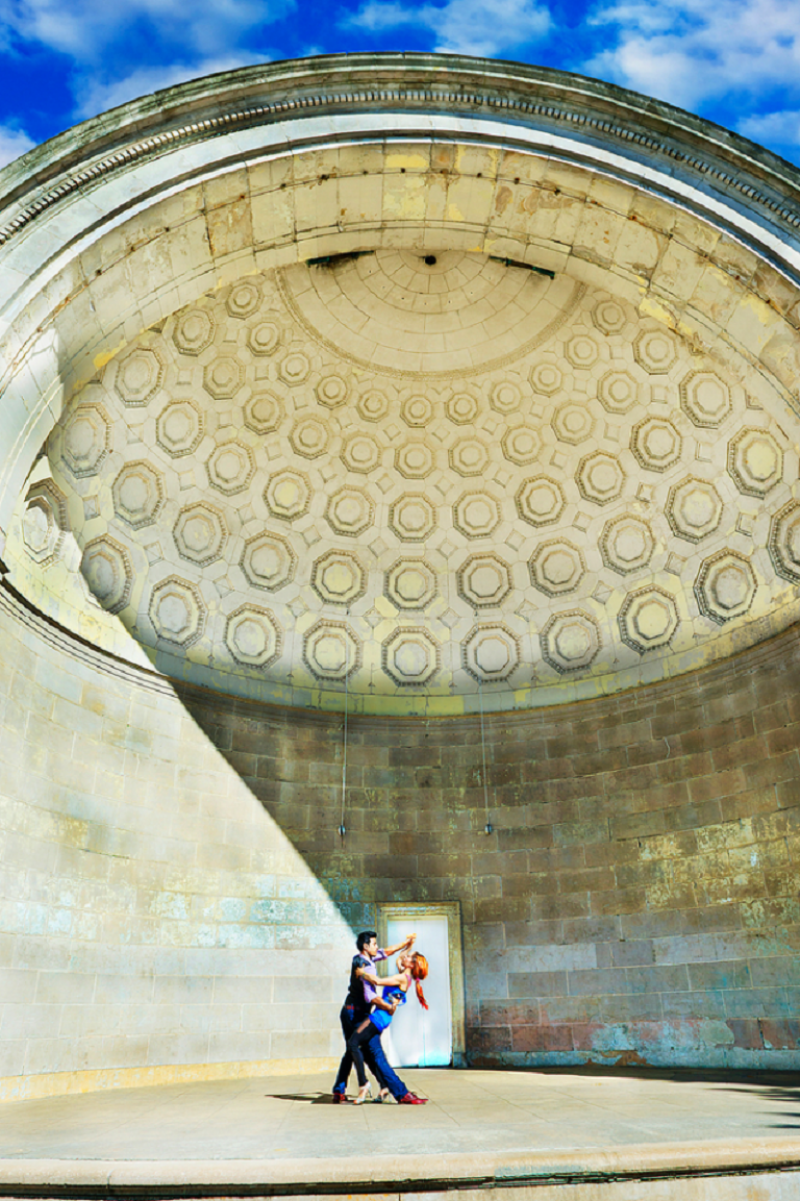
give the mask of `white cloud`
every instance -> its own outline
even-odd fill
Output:
[[[739,129],[742,134],[758,142],[787,148],[800,146],[800,109],[779,111],[748,117],[740,122]]]
[[[448,0],[442,5],[428,3],[409,7],[391,0],[370,0],[347,20],[348,25],[374,32],[411,26],[433,34],[433,51],[492,57],[542,38],[550,30],[550,15],[546,6],[533,0]]]
[[[102,80],[93,75],[81,75],[74,80],[72,85],[76,100],[75,117],[87,118],[141,96],[202,76],[235,69],[262,59],[244,53],[206,59],[192,63],[180,62],[136,69],[124,77],[108,82]]]
[[[143,26],[155,42],[163,41],[184,47],[187,56],[218,54],[236,45],[245,33],[278,19],[293,7],[295,0],[159,0],[35,0],[0,0],[0,40],[11,33],[26,41],[36,42],[85,62],[99,60],[107,47],[125,38],[127,32],[137,26]]]
[[[22,130],[0,125],[0,168],[11,162],[29,150],[36,144],[32,138]]]
[[[634,0],[623,2],[596,9],[592,23],[614,30],[616,41],[589,60],[588,71],[687,108],[699,108],[705,101],[738,94],[750,98],[747,107],[751,107],[765,91],[786,87],[796,91],[800,85],[800,24],[797,0],[726,0],[715,4],[705,0]]]

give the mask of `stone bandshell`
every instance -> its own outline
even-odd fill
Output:
[[[134,457],[164,474],[163,519],[118,533],[138,575],[188,572],[189,564],[170,561],[171,530],[181,509],[202,502],[208,482],[193,460],[232,436],[242,441],[253,467],[240,491],[214,494],[231,534],[223,556],[199,568],[191,587],[246,594],[241,557],[271,518],[264,492],[275,472],[303,470],[311,481],[310,504],[291,522],[293,569],[284,579],[287,630],[309,604],[310,564],[346,531],[332,531],[323,515],[328,498],[350,483],[346,415],[352,411],[395,452],[400,432],[424,440],[436,465],[418,486],[421,521],[412,529],[401,520],[406,492],[384,450],[367,477],[377,520],[361,533],[368,590],[358,601],[369,612],[403,543],[416,540],[441,585],[441,623],[463,646],[469,614],[447,582],[466,553],[502,553],[514,575],[502,617],[517,638],[525,635],[532,605],[538,631],[553,618],[556,599],[532,598],[524,582],[540,531],[581,542],[593,596],[607,596],[609,623],[592,668],[625,687],[625,671],[614,668],[613,632],[630,586],[597,545],[624,502],[648,522],[670,511],[670,496],[689,475],[715,482],[724,512],[719,523],[698,534],[678,505],[680,531],[657,520],[658,553],[634,573],[638,590],[658,563],[686,562],[685,603],[701,565],[726,550],[745,557],[756,585],[749,605],[734,605],[710,568],[694,592],[727,616],[714,617],[693,651],[678,627],[669,646],[649,650],[668,674],[730,652],[729,625],[741,640],[757,640],[785,623],[791,608],[780,580],[794,580],[794,533],[786,514],[796,467],[797,419],[791,385],[798,358],[793,308],[800,263],[792,202],[798,183],[766,155],[752,173],[744,142],[716,143],[701,122],[678,121],[672,110],[588,83],[582,121],[576,126],[568,80],[502,64],[487,66],[477,93],[436,78],[425,58],[383,59],[381,112],[369,92],[374,83],[360,56],[329,60],[342,92],[305,65],[238,73],[249,116],[240,119],[232,82],[202,83],[186,95],[187,125],[133,103],[120,112],[112,137],[125,154],[110,153],[110,127],[99,121],[83,153],[100,210],[114,215],[96,225],[86,261],[89,294],[108,288],[115,262],[105,251],[121,231],[149,257],[182,239],[193,247],[181,286],[182,310],[165,308],[173,281],[140,275],[136,249],[130,257],[130,313],[103,311],[107,326],[85,337],[101,367],[90,391],[69,396],[57,429],[23,373],[2,382],[4,411],[23,424],[0,474],[0,541],[5,540],[32,456],[51,433],[54,481],[69,499],[69,525],[80,547],[107,536],[109,484]],[[301,299],[307,281],[318,298],[325,268],[307,268],[311,240],[323,255],[356,244],[346,209],[340,230],[277,243],[273,208],[280,171],[270,138],[271,123],[279,116],[295,179],[280,200],[295,209],[305,183],[314,179],[321,223],[331,191],[324,167],[332,112],[343,132],[358,130],[362,149],[337,148],[346,179],[374,174],[428,194],[435,155],[445,160],[455,200],[440,233],[438,280],[462,270],[519,290],[522,268],[499,266],[486,252],[493,237],[517,241],[507,258],[554,270],[555,278],[530,289],[557,302],[561,320],[537,331],[534,346],[503,326],[504,355],[488,358],[479,349],[467,365],[455,344],[381,348],[374,379],[350,379],[360,356],[344,335],[337,343]],[[26,284],[4,301],[4,319],[22,347],[28,301],[43,287],[52,257],[36,259],[38,240],[74,236],[81,220],[80,156],[65,135],[30,165],[0,223],[0,255],[26,229]],[[404,270],[422,283],[422,226],[406,225],[402,244],[388,193],[387,208],[363,219],[357,259],[327,271],[349,298],[371,264],[395,290]],[[685,226],[681,246],[694,271],[727,273],[731,318],[704,342],[714,314],[667,273],[656,213],[668,213],[679,184],[682,205],[703,228],[695,246]],[[581,479],[568,439],[557,446],[549,433],[554,410],[579,396],[595,408],[582,455],[615,459],[626,485],[622,496]],[[451,449],[459,435],[487,446],[486,493],[499,501],[496,522],[468,521]],[[66,276],[46,278],[55,306],[41,337],[54,331],[75,379],[91,377]],[[544,169],[546,189],[579,219],[569,247],[535,224],[542,216],[503,221],[541,191]],[[206,426],[166,445],[157,418],[171,404],[198,404]],[[258,257],[233,283],[228,255],[242,172],[249,180],[238,251]],[[637,264],[652,255],[645,318],[626,279],[626,245],[635,235]],[[559,500],[555,516],[524,504],[522,488],[537,475],[549,478]],[[558,130],[571,136],[583,125],[594,132],[563,171],[549,156]],[[745,312],[763,328],[752,373],[733,348]],[[262,386],[279,393],[282,412],[248,423],[245,407]],[[214,146],[214,205],[192,207],[191,194]],[[752,411],[764,447],[778,447],[766,476],[741,430],[753,427]],[[290,452],[292,430],[306,419],[325,431],[319,455],[309,439]],[[608,244],[594,243],[582,207],[606,212]],[[228,321],[242,331],[235,365],[216,338]],[[641,431],[650,414],[678,433],[651,446]],[[78,440],[68,423],[81,404],[99,418]],[[436,96],[436,116],[418,114],[411,81]],[[193,107],[212,94],[222,116],[212,128]],[[308,133],[308,115],[323,121],[312,153],[293,144]],[[396,150],[419,162],[401,178],[386,166]],[[602,383],[619,368],[637,385],[624,395]],[[170,175],[170,152],[178,143],[187,160],[179,186]],[[197,368],[191,385],[172,375],[172,355]],[[358,632],[374,650],[387,636],[380,622]],[[468,193],[486,197],[487,219],[460,205]],[[145,167],[158,180],[151,199],[142,200]],[[534,687],[506,703],[540,704]],[[467,65],[451,59],[451,80],[466,79]],[[468,132],[480,131],[484,148],[466,150]],[[607,205],[600,179],[613,179],[615,201]],[[457,707],[475,700],[462,688],[451,695]],[[486,230],[485,248],[475,256],[476,227]],[[201,638],[220,637],[221,624],[209,622]],[[626,363],[615,362],[623,342],[633,348]],[[123,451],[140,429],[142,450]],[[540,441],[516,435],[522,422]],[[671,312],[670,327],[651,314]],[[572,277],[569,253],[582,268]]]

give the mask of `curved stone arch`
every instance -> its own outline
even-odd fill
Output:
[[[0,282],[8,299],[0,315],[8,369],[0,384],[5,433],[0,480],[0,551],[10,514],[33,458],[72,392],[135,334],[228,279],[234,262],[237,272],[352,247],[352,231],[318,228],[256,244],[232,244],[220,233],[229,207],[240,203],[254,225],[247,172],[324,146],[373,145],[396,149],[399,144],[497,148],[573,164],[601,179],[622,181],[702,219],[769,264],[785,279],[763,277],[754,296],[763,303],[800,280],[800,185],[795,170],[758,147],[670,107],[606,85],[546,70],[452,56],[338,55],[307,62],[248,68],[170,89],[155,103],[148,97],[87,122],[29,153],[0,174]],[[111,313],[107,303],[100,326],[95,301],[114,294],[134,297],[130,309]],[[788,399],[786,368],[777,352],[760,358]],[[131,284],[146,257],[149,264],[146,298]],[[554,267],[554,247],[538,246],[535,265]],[[583,248],[561,245],[559,269],[568,269],[567,254]],[[774,338],[781,342],[780,313],[773,312]],[[622,219],[610,200],[604,209],[611,219]],[[667,323],[677,316],[660,306]]]
[[[792,781],[785,776],[792,729],[767,730],[766,741],[746,737],[764,704],[799,697],[797,628],[768,642],[782,622],[797,618],[800,602],[791,586],[800,579],[800,522],[789,483],[775,486],[769,535],[761,520],[761,546],[744,542],[757,501],[742,504],[732,479],[719,481],[731,519],[707,543],[687,540],[678,556],[660,545],[665,528],[658,505],[687,474],[683,467],[656,472],[636,492],[639,537],[602,555],[618,509],[592,510],[557,463],[537,466],[531,438],[524,432],[535,425],[525,394],[519,411],[495,398],[494,417],[497,445],[505,439],[520,463],[498,461],[499,472],[517,465],[523,478],[563,481],[569,538],[582,539],[587,577],[578,594],[565,586],[537,600],[526,567],[542,543],[564,544],[568,530],[534,522],[509,531],[519,539],[518,551],[509,539],[506,513],[492,544],[465,543],[448,554],[410,521],[383,544],[341,547],[348,564],[392,594],[391,574],[399,563],[414,564],[417,578],[404,581],[398,620],[360,596],[330,586],[338,610],[321,611],[312,595],[307,559],[294,558],[294,502],[275,513],[263,496],[272,474],[296,469],[277,458],[257,469],[252,488],[256,508],[247,516],[233,499],[224,528],[230,538],[225,556],[214,557],[212,577],[200,578],[199,564],[188,557],[147,576],[147,544],[93,532],[83,551],[82,599],[92,594],[121,626],[144,608],[157,622],[154,662],[139,644],[136,665],[113,654],[113,645],[75,639],[12,590],[0,587],[0,659],[11,663],[13,707],[6,706],[8,764],[22,791],[14,794],[15,820],[27,802],[43,862],[65,869],[50,892],[37,868],[26,876],[33,898],[48,896],[60,958],[68,936],[78,953],[69,962],[82,977],[93,913],[106,914],[110,902],[126,919],[100,925],[102,957],[93,961],[116,980],[115,993],[126,1001],[122,1033],[138,989],[168,964],[164,947],[175,947],[180,969],[169,989],[176,1005],[204,995],[211,962],[229,989],[265,951],[277,964],[279,978],[288,968],[276,930],[287,902],[303,912],[312,953],[334,964],[348,938],[348,925],[374,894],[361,881],[383,878],[381,844],[374,842],[376,791],[367,787],[369,756],[363,755],[364,789],[342,787],[341,806],[332,754],[343,738],[342,707],[365,743],[381,730],[379,815],[398,804],[430,806],[422,790],[444,787],[449,830],[457,817],[459,842],[469,859],[470,837],[483,860],[501,838],[497,862],[488,867],[510,872],[504,850],[509,838],[540,848],[552,843],[553,861],[547,861],[559,897],[576,894],[575,858],[559,848],[621,841],[623,851],[600,871],[587,867],[585,896],[593,913],[619,908],[608,872],[630,870],[629,850],[636,850],[645,873],[626,892],[634,925],[644,913],[653,939],[672,936],[677,912],[695,929],[702,896],[720,912],[720,902],[753,937],[771,938],[777,904],[793,913],[792,872],[783,872],[779,890],[764,867],[786,852],[778,835],[792,809]],[[3,334],[17,391],[7,390],[1,420],[11,472],[0,479],[12,504],[32,456],[69,396],[164,316],[169,323],[186,304],[294,258],[319,256],[378,237],[372,226],[359,233],[325,227],[326,216],[302,227],[291,187],[281,193],[292,221],[271,227],[269,238],[234,245],[221,232],[242,205],[239,222],[254,231],[253,171],[292,171],[308,148],[364,146],[391,186],[402,184],[399,156],[442,153],[463,182],[482,195],[480,154],[515,154],[521,173],[547,158],[565,165],[577,181],[577,166],[587,170],[586,221],[559,243],[531,240],[479,243],[488,254],[527,255],[534,265],[575,275],[620,290],[618,313],[601,300],[591,309],[593,327],[611,337],[626,325],[623,307],[639,302],[640,277],[620,270],[609,284],[611,264],[593,263],[607,225],[626,229],[621,187],[639,180],[647,204],[668,196],[669,212],[711,217],[739,241],[727,241],[730,287],[753,288],[750,315],[768,298],[771,335],[787,358],[765,355],[761,367],[779,382],[786,365],[795,373],[794,293],[797,174],[744,143],[666,107],[588,81],[498,64],[426,56],[348,56],[298,64],[279,64],[197,82],[111,113],[31,154],[0,178],[7,190],[0,228],[8,228],[15,213],[21,215],[16,234],[0,241],[0,295],[11,304],[29,265],[34,277],[25,327],[11,328],[11,306]],[[551,897],[539,893],[524,863],[483,912],[472,903],[480,890],[476,875],[454,876],[451,855],[432,855],[431,822],[416,821],[416,833],[402,833],[413,853],[428,857],[416,877],[428,875],[450,896],[464,896],[465,914],[479,939],[488,920],[516,923],[519,955],[535,955],[539,919],[550,919]],[[675,797],[696,787],[696,755],[673,753],[705,739],[709,745],[735,748],[760,787],[754,844],[731,849],[745,866],[755,849],[760,863],[734,898],[714,856],[692,855],[695,823],[710,841],[721,837],[716,815],[741,831],[753,791],[741,791],[731,798],[728,772],[711,772],[705,804],[675,807]],[[782,1033],[780,1006],[771,1010],[759,992],[753,1002],[778,1038],[765,1050],[760,1024],[750,1043],[704,1019],[703,989],[655,1051],[671,1063],[697,1052],[710,1064],[794,1065],[796,1038]],[[47,1045],[64,1071],[100,1064],[81,1079],[141,1083],[143,1071],[188,1080],[208,1071],[208,1040],[178,1062],[171,1005],[143,1056],[140,1040],[130,1038],[107,1069],[95,1046],[71,1034],[71,1022],[58,1050]],[[544,1049],[509,1019],[515,1045],[532,1046],[523,1062],[568,1061],[577,1054],[598,1063],[610,1054],[653,1056],[650,1023],[603,1023],[558,1027]],[[682,291],[677,271],[668,287],[662,260],[642,296],[649,331],[676,322],[687,340],[713,328]],[[115,764],[124,738],[125,770],[132,784],[120,803],[118,766],[109,778],[96,771],[78,816],[60,748],[66,722],[78,773],[108,746]],[[563,791],[564,751],[574,755],[587,821],[565,821],[561,809],[544,819],[538,798]],[[474,414],[474,384],[460,385],[449,400],[441,393],[435,403],[450,438],[464,436]],[[484,705],[496,811],[495,839],[485,840],[479,783]],[[279,1054],[277,1039],[265,1045],[261,1012],[248,1019],[243,1005],[226,1050],[212,1062],[235,1063],[241,1034],[254,1033],[259,1053]],[[497,587],[471,578],[469,596],[448,587],[448,565],[495,559]],[[19,771],[17,713],[27,708],[26,737],[54,751],[29,760],[36,777],[33,797],[25,796],[26,774]],[[630,765],[619,749],[639,740],[653,787],[645,814],[633,789]],[[684,431],[692,446],[692,475],[712,478],[712,467],[696,453],[729,437],[698,424]],[[700,625],[728,631],[726,656],[731,648],[747,653],[717,665],[696,638]],[[247,339],[261,368],[276,364],[284,348],[272,326]],[[377,502],[389,510],[407,498],[425,516],[427,483],[398,483]],[[471,974],[466,995],[471,1010],[493,1002],[495,972]],[[769,592],[763,568],[771,555],[780,595],[792,595],[761,622],[759,592]],[[238,745],[258,751],[260,763],[246,768],[226,723],[219,725],[221,688],[224,701],[245,739]],[[102,513],[92,474],[77,478],[86,527]],[[659,648],[673,642],[676,677],[702,664],[704,671],[656,683]],[[199,492],[178,490],[179,506],[164,513],[170,540],[181,511],[197,512]],[[347,834],[351,853],[365,842],[352,872],[342,873],[343,835],[335,834],[347,798]],[[108,440],[109,479],[123,462],[140,460],[140,450]],[[358,410],[371,437],[376,432],[377,392],[360,394]],[[612,449],[632,468],[633,416]],[[648,402],[658,403],[665,372],[651,354]],[[196,537],[195,560],[222,550],[222,531],[212,520],[207,551]],[[29,1028],[42,1047],[54,1019],[48,1004]],[[269,692],[261,692],[275,654],[297,674],[276,675]],[[43,721],[38,685],[52,682],[52,720]],[[560,383],[541,388],[543,413],[560,403]],[[97,1018],[81,1028],[102,1029],[111,1016],[99,987]],[[14,896],[16,922],[30,952],[28,913]],[[75,238],[58,243],[60,215],[73,213]],[[275,381],[292,425],[291,377]],[[761,352],[733,322],[731,334],[752,359]],[[444,772],[427,764],[440,750],[458,744]],[[474,227],[451,220],[446,234],[455,243],[465,230],[475,246]],[[663,980],[652,980],[653,1017],[661,1022]],[[536,919],[526,935],[517,920],[522,896]],[[164,475],[184,469],[185,457],[155,460]],[[149,265],[163,253],[163,270],[151,299]],[[67,928],[65,901],[74,881],[76,925]],[[308,556],[316,562],[332,555],[330,545],[311,542]],[[58,976],[39,990],[45,997],[78,995],[58,987]],[[238,684],[220,670],[216,652],[237,665]],[[678,819],[686,824],[685,855],[670,834]],[[321,490],[315,459],[307,462],[308,491]],[[244,331],[245,295],[227,311]],[[44,819],[45,786],[54,790],[58,811]],[[133,298],[130,314],[112,312],[115,295]],[[787,448],[787,480],[797,478],[797,451]],[[668,715],[669,737],[651,725],[654,712]],[[164,788],[153,786],[154,764],[164,755]],[[510,707],[541,711],[498,716],[504,691]],[[397,212],[380,209],[387,230],[397,235]],[[150,402],[153,437],[165,397]],[[18,880],[17,844],[9,841],[6,856]],[[619,673],[609,672],[619,649],[617,628],[629,636],[619,655]],[[792,967],[784,955],[785,968],[776,962],[775,980],[790,980]],[[244,601],[235,595],[237,578],[256,590]],[[574,584],[566,572],[549,569],[550,583]],[[332,432],[339,420],[336,406],[322,406]],[[239,433],[249,447],[262,435],[248,426]],[[264,1062],[238,1065],[237,1072],[264,1073]],[[373,489],[358,469],[347,486]],[[483,630],[491,633],[485,656],[475,645]],[[392,73],[405,79],[401,95],[393,98]],[[89,854],[74,854],[78,826]],[[768,415],[750,411],[747,421],[760,428]],[[64,556],[48,569],[67,579]],[[154,921],[164,920],[165,937],[153,940]],[[145,886],[130,892],[140,862]],[[549,998],[531,997],[523,1018]],[[66,845],[70,855],[53,858],[54,843]],[[601,1003],[619,1017],[618,996]],[[43,939],[41,963],[65,962],[51,957]],[[83,683],[82,708],[68,700]],[[598,953],[617,955],[613,943],[598,944]],[[322,81],[331,94],[325,102],[314,91]],[[237,144],[237,132],[252,138],[252,149]],[[192,821],[192,807],[203,806],[203,823]],[[660,880],[670,878],[676,891],[660,892]],[[784,275],[769,274],[767,259],[780,265]],[[592,935],[577,949],[593,956]],[[89,672],[101,675],[107,703]],[[684,891],[680,881],[696,880],[698,891]],[[298,763],[297,783],[282,768]],[[467,715],[449,725],[427,720]],[[263,976],[254,978],[258,997],[264,997]],[[769,205],[778,192],[786,214]],[[484,227],[484,236],[503,233],[499,225]],[[237,107],[248,114],[239,121],[228,119]],[[515,170],[502,177],[513,193]],[[271,426],[274,412],[252,424]],[[111,866],[103,876],[91,857]],[[45,198],[65,186],[60,202]],[[343,452],[332,435],[331,457]],[[209,456],[215,426],[201,454]],[[473,486],[458,481],[456,497]]]

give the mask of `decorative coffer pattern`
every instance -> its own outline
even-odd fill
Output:
[[[796,496],[798,421],[775,392],[727,355],[698,354],[680,335],[621,299],[563,276],[552,280],[475,254],[383,250],[320,266],[298,265],[244,278],[148,330],[110,362],[70,405],[48,443],[51,477],[32,486],[21,510],[21,545],[41,573],[61,554],[66,530],[77,543],[81,573],[96,601],[167,665],[182,657],[215,671],[276,685],[392,698],[468,694],[486,685],[501,706],[521,691],[619,671],[646,672],[649,662],[695,650],[784,605],[800,579],[800,499]]]

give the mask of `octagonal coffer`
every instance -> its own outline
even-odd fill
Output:
[[[580,549],[567,539],[554,539],[540,544],[533,553],[529,563],[531,583],[540,591],[552,597],[575,591],[578,587],[585,572],[585,562]]]
[[[362,649],[360,640],[347,622],[324,619],[316,622],[305,635],[303,641],[303,658],[306,665],[315,677],[321,681],[344,683],[360,668],[362,660]]]
[[[511,568],[501,557],[492,553],[470,555],[456,572],[456,580],[458,593],[467,604],[474,608],[493,607],[501,605],[511,591],[512,585],[512,577]]]
[[[297,350],[291,350],[279,360],[278,371],[281,379],[290,386],[302,385],[308,377],[311,369],[308,357],[305,353]]]
[[[601,645],[601,637],[597,623],[591,615],[581,610],[573,610],[555,614],[544,627],[540,636],[541,649],[544,660],[561,675],[589,667],[599,652]]]
[[[361,560],[354,552],[347,550],[330,550],[314,561],[311,574],[312,587],[323,601],[339,606],[348,606],[365,594],[367,587],[367,573]]]
[[[720,625],[747,614],[752,604],[756,592],[757,580],[751,564],[745,556],[731,550],[722,550],[704,561],[695,582],[695,593],[701,612]]]
[[[225,302],[226,310],[231,317],[243,320],[253,315],[258,309],[262,300],[261,291],[257,282],[245,279],[237,282],[231,288]]]
[[[525,480],[516,493],[515,501],[519,518],[533,526],[543,526],[552,524],[558,521],[566,505],[566,501],[560,483],[551,477],[541,475]]]
[[[22,543],[28,556],[43,569],[55,562],[62,550],[65,532],[68,528],[66,498],[51,478],[32,486],[27,492],[21,522]]]
[[[205,308],[195,307],[184,311],[180,314],[175,322],[172,335],[175,346],[180,353],[192,356],[198,356],[210,345],[214,338],[215,326],[211,313]]]
[[[174,527],[173,534],[176,547],[180,556],[200,567],[205,567],[221,557],[228,541],[228,531],[223,513],[207,501],[202,501],[187,506],[180,511]]]
[[[305,515],[309,510],[312,493],[311,481],[306,473],[293,470],[285,470],[276,473],[271,477],[264,493],[264,500],[272,515],[287,521],[292,521]]]
[[[382,645],[382,664],[384,672],[400,687],[421,687],[432,682],[441,667],[441,652],[439,644],[432,634],[424,627],[403,626],[392,632]]]
[[[165,363],[161,354],[152,347],[140,346],[132,349],[117,361],[115,376],[115,386],[117,394],[125,405],[131,407],[144,407],[156,394],[162,385],[165,374]]]
[[[770,527],[769,540],[769,549],[774,568],[778,575],[794,583],[800,583],[800,501],[791,501],[773,516]]]
[[[246,427],[255,433],[261,435],[272,432],[277,429],[281,422],[284,414],[283,404],[279,396],[272,392],[267,390],[257,392],[249,398],[244,407],[244,418]]]
[[[626,480],[625,473],[617,457],[607,452],[598,451],[586,456],[580,462],[576,476],[576,480],[580,492],[585,499],[598,505],[605,505],[615,500],[621,495]]]
[[[234,660],[242,666],[261,668],[269,667],[280,657],[283,641],[283,633],[280,625],[272,611],[249,603],[239,607],[227,620],[225,632],[225,642]]]
[[[672,638],[679,624],[679,618],[675,598],[662,588],[651,586],[632,592],[626,597],[619,615],[619,625],[623,641],[640,653],[666,646]]]
[[[596,423],[588,407],[584,404],[572,401],[567,401],[558,406],[553,415],[551,422],[552,429],[559,440],[571,445],[578,445],[591,437],[595,429]]]
[[[783,450],[769,430],[746,428],[739,431],[731,441],[728,450],[728,470],[739,491],[746,495],[764,498],[781,481],[783,472]]]
[[[484,442],[474,437],[460,437],[451,447],[449,451],[449,459],[450,465],[454,472],[463,477],[476,476],[482,476],[488,462],[488,451]]]
[[[692,476],[670,489],[666,509],[667,517],[674,532],[682,538],[692,542],[698,542],[716,530],[721,522],[723,510],[722,499],[713,483]]]
[[[231,496],[245,492],[255,474],[256,466],[253,453],[247,445],[237,440],[233,440],[217,446],[212,452],[206,464],[207,475],[210,486],[223,494]]]
[[[347,486],[336,491],[330,496],[325,511],[325,518],[334,533],[353,538],[363,534],[373,524],[375,516],[375,503],[367,491],[359,487]]]
[[[172,576],[153,586],[148,612],[155,633],[158,639],[185,649],[191,646],[201,638],[204,630],[207,613],[206,607],[198,588],[188,581],[176,576]]]
[[[423,542],[431,535],[436,527],[436,511],[432,503],[421,493],[405,493],[389,507],[389,526],[400,540],[410,542]]]
[[[389,601],[401,609],[423,609],[434,600],[438,593],[436,572],[425,559],[415,558],[401,558],[394,563],[385,576],[384,594]]]
[[[487,491],[482,489],[463,493],[459,498],[453,508],[453,526],[465,537],[471,540],[486,538],[493,534],[501,521],[501,508],[499,500]]]
[[[680,384],[681,407],[693,423],[698,427],[713,428],[719,427],[732,411],[732,402],[729,386],[715,372],[707,370],[691,372],[683,378]]]
[[[137,461],[126,464],[121,470],[112,484],[112,494],[115,514],[132,529],[137,530],[155,523],[164,503],[164,485],[161,473],[147,461]]]
[[[240,562],[241,568],[248,582],[254,587],[268,591],[277,591],[293,580],[297,565],[297,557],[288,540],[273,532],[265,531],[252,537],[246,541]]]
[[[462,663],[465,670],[481,684],[507,680],[520,664],[521,656],[520,638],[504,624],[500,622],[473,627],[462,646]]]
[[[364,475],[368,475],[381,465],[382,449],[375,437],[365,431],[352,434],[348,434],[344,439],[340,457],[345,466],[348,470]]]
[[[172,458],[177,458],[193,454],[203,438],[205,420],[203,412],[199,405],[192,399],[183,398],[169,402],[160,413],[156,423],[156,439],[158,446]]]
[[[130,602],[133,577],[133,570],[127,549],[110,536],[102,536],[89,542],[84,548],[81,563],[81,572],[89,589],[102,607],[114,615],[121,612]]]
[[[606,522],[600,540],[600,548],[604,563],[613,570],[623,575],[636,571],[649,565],[655,546],[655,541],[651,526],[645,519],[627,515],[623,515]]]
[[[74,477],[82,478],[99,474],[109,452],[111,441],[111,421],[105,408],[100,403],[81,403],[70,412],[63,426],[62,449],[62,461]]]

